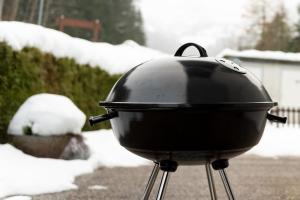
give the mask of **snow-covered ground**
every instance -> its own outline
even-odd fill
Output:
[[[40,135],[58,135],[70,133],[77,134],[81,133],[81,130],[85,123],[86,117],[84,113],[68,98],[64,96],[60,95],[50,94],[45,93],[41,94],[37,94],[30,97],[22,104],[10,122],[7,133],[15,135],[25,135],[25,130],[30,131],[31,134]]]
[[[33,199],[29,196],[19,195],[21,196],[17,195],[19,196],[13,196],[5,198],[4,200],[30,200]]]
[[[270,157],[274,157],[274,158],[282,156],[300,156],[300,147],[299,143],[300,139],[300,127],[281,127],[277,128],[268,124],[265,130],[262,138],[259,144],[246,153],[247,154]]]
[[[26,46],[35,47],[44,52],[52,53],[56,58],[66,57],[73,58],[78,64],[88,64],[92,66],[99,66],[111,73],[123,73],[135,66],[143,62],[154,58],[161,57],[166,55],[158,51],[141,46],[133,41],[128,40],[121,44],[117,45],[112,45],[108,43],[100,42],[91,42],[83,39],[72,37],[64,33],[37,25],[19,22],[0,22],[0,41],[5,41],[16,50],[20,50]]]
[[[81,160],[66,161],[53,159],[37,158],[27,155],[16,149],[10,145],[0,145],[0,157],[3,162],[1,162],[0,179],[0,197],[15,195],[29,195],[62,191],[75,189],[78,187],[73,183],[76,176],[87,173],[90,173],[97,168],[101,166],[110,167],[122,166],[123,167],[133,167],[151,164],[151,162],[141,158],[129,152],[119,145],[113,135],[112,130],[102,130],[82,133],[86,139],[86,142],[91,149],[92,155],[90,159],[85,161]],[[276,158],[282,156],[300,156],[300,128],[278,128],[268,125],[261,141],[258,145],[248,152],[247,154],[272,157]],[[99,185],[95,186],[91,185],[90,189],[105,189],[105,186]]]
[[[120,166],[127,167],[134,167],[148,164],[150,162],[135,155],[129,152],[119,145],[117,141],[114,137],[111,130],[103,130],[99,131],[87,132],[83,133],[90,148],[92,154],[89,160],[74,160],[70,161],[53,159],[38,158],[27,155],[8,144],[0,145],[1,170],[0,171],[0,199],[5,196],[20,195],[31,195],[45,193],[57,192],[75,189],[78,187],[73,183],[76,176],[87,173],[92,173],[97,168],[101,166],[110,167]],[[96,189],[92,185],[91,189]],[[101,186],[97,186],[98,190]],[[104,190],[105,186],[102,187]]]

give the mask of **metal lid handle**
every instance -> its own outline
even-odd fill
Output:
[[[187,43],[183,45],[176,51],[175,56],[182,56],[182,55],[186,48],[191,47],[189,46],[194,46],[199,51],[200,55],[200,57],[208,57],[206,50],[201,46],[195,43]]]

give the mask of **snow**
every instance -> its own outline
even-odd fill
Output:
[[[131,156],[135,154],[133,154],[126,150],[121,146],[120,145],[115,138],[112,132],[112,130],[102,130],[98,131],[94,131],[86,132],[85,135],[86,139],[87,138],[86,142],[89,147],[92,154],[93,155],[91,159],[95,157],[97,161],[97,165],[102,166],[108,167],[115,166],[128,167],[128,166],[132,167],[136,167],[142,165],[143,165],[148,162],[147,161],[137,156]],[[100,158],[102,159],[97,159]]]
[[[298,127],[281,127],[277,128],[268,124],[261,140],[259,144],[257,145],[246,154],[249,154],[270,157],[274,157],[274,158],[282,156],[300,156],[300,147],[299,143],[300,139],[300,128]]]
[[[38,135],[57,135],[69,133],[79,134],[85,122],[86,117],[82,111],[68,98],[64,96],[44,93],[31,96],[22,104],[16,113],[13,117],[10,123],[7,131],[9,134],[20,135],[24,135],[24,129],[29,128],[33,134]]]
[[[28,196],[11,196],[13,197],[8,197],[3,200],[31,200],[32,198]]]
[[[133,41],[128,40],[121,44],[117,45],[112,45],[108,43],[100,42],[92,42],[83,39],[72,37],[62,32],[47,28],[37,25],[19,22],[0,22],[0,41],[5,41],[15,50],[20,50],[25,47],[35,47],[44,52],[51,53],[56,57],[59,58],[65,57],[72,58],[79,64],[88,64],[94,67],[99,66],[112,74],[117,73],[123,73],[135,66],[143,62],[154,58],[161,57],[166,55],[158,51],[141,46]]]
[[[82,174],[91,173],[100,166],[111,167],[119,166],[124,167],[135,167],[143,165],[148,165],[150,162],[129,152],[119,145],[118,141],[114,137],[111,130],[101,130],[99,131],[86,132],[82,134],[86,139],[86,141],[90,148],[92,153],[90,159],[86,160],[74,160],[70,161],[44,158],[37,158],[25,154],[8,144],[0,145],[0,156],[1,160],[6,162],[1,162],[0,179],[0,198],[15,195],[33,195],[37,194],[58,192],[68,190],[77,189],[78,187],[74,183],[75,177]]]
[[[90,173],[93,171],[93,167],[89,165],[86,165],[84,161],[73,161],[67,162],[62,160],[44,159],[37,158],[27,155],[16,149],[10,145],[0,145],[0,159],[6,162],[1,162],[0,183],[0,197],[17,194],[29,195],[36,194],[53,192],[57,192],[65,190],[75,189],[78,187],[73,184],[74,177],[83,173]]]
[[[220,54],[219,53],[217,57],[233,57],[244,58],[263,59],[268,60],[283,61],[296,62],[300,62],[300,53],[290,53],[279,51],[270,51],[250,50],[246,50],[240,51],[229,49],[224,49]]]
[[[106,190],[107,188],[107,187],[99,185],[92,185],[94,186],[89,186],[88,189],[93,190]]]
[[[97,131],[84,132],[83,135],[87,144],[91,150],[91,157],[87,160],[73,160],[71,161],[33,157],[25,154],[8,144],[0,145],[0,158],[5,162],[1,162],[0,179],[0,198],[15,195],[32,195],[46,193],[58,192],[68,190],[76,189],[79,187],[74,184],[75,177],[87,173],[91,173],[96,169],[100,167],[136,167],[146,165],[153,163],[131,153],[123,148],[114,137],[112,130],[99,130]],[[275,158],[282,156],[300,156],[300,128],[286,127],[276,128],[275,126],[267,125],[263,136],[259,144],[245,154],[270,157]],[[101,185],[101,179],[98,184],[87,187],[92,190],[98,190],[107,189],[106,186]]]

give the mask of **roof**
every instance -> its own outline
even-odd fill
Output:
[[[230,49],[226,49],[221,52],[221,53],[216,56],[219,57],[231,57],[243,59],[249,59],[258,60],[271,61],[290,62],[300,62],[300,53],[290,53],[279,51],[267,51],[251,50],[247,50],[239,51]]]

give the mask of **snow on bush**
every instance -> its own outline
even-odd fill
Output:
[[[25,101],[18,110],[12,119],[9,125],[7,133],[15,135],[57,135],[69,133],[79,134],[85,122],[86,117],[82,111],[68,98],[64,96],[52,94],[45,94],[39,94],[32,96]]]
[[[115,73],[123,73],[143,62],[155,58],[165,56],[165,54],[155,50],[141,46],[133,41],[126,41],[119,45],[112,45],[108,43],[100,42],[92,42],[82,39],[72,37],[62,32],[47,28],[37,25],[19,22],[0,22],[0,41],[5,41],[16,50],[20,50],[26,46],[35,47],[41,50],[41,51],[51,53],[57,58],[66,57],[75,59],[76,62],[80,64],[88,64],[92,66],[99,66],[112,74]]]

